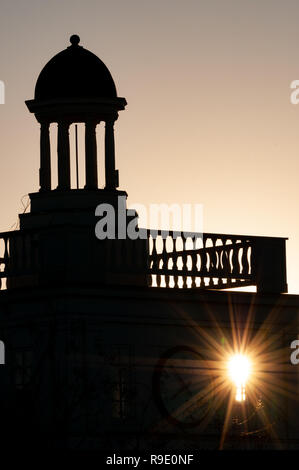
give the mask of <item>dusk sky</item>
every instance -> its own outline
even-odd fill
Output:
[[[299,2],[295,0],[114,0],[107,1],[44,0],[1,0],[0,23],[0,78],[6,86],[6,102],[0,106],[1,133],[0,146],[0,185],[1,207],[0,229],[7,232],[17,221],[17,214],[23,211],[21,200],[28,193],[38,191],[39,145],[39,126],[24,104],[25,100],[33,98],[36,80],[42,68],[51,57],[68,46],[70,34],[79,34],[82,45],[100,57],[108,67],[115,81],[119,96],[127,99],[128,104],[116,123],[116,163],[120,173],[120,188],[128,192],[128,202],[144,204],[157,203],[204,204],[204,232],[288,237],[287,249],[289,293],[299,293],[299,106],[290,103],[290,83],[299,78]],[[99,128],[98,139],[101,154],[101,132]]]

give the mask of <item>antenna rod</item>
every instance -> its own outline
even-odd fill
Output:
[[[78,135],[77,124],[75,124],[75,140],[76,158],[76,175],[77,189],[79,189],[79,176],[78,159]]]

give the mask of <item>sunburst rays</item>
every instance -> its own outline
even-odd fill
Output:
[[[204,350],[207,355],[205,360],[197,364],[198,374],[211,378],[205,383],[202,379],[200,383],[201,388],[191,399],[193,405],[200,406],[206,404],[202,397],[213,396],[212,405],[197,429],[201,433],[212,423],[220,409],[225,405],[225,416],[219,441],[219,449],[225,448],[225,444],[231,428],[234,415],[238,406],[239,419],[236,428],[239,436],[247,436],[247,444],[252,436],[264,433],[274,440],[279,448],[279,437],[276,431],[277,420],[284,415],[284,399],[298,400],[296,386],[290,382],[286,367],[289,359],[279,326],[279,317],[282,305],[273,305],[269,313],[261,319],[257,316],[256,296],[250,296],[251,301],[247,306],[234,303],[232,295],[228,294],[228,318],[215,313],[211,303],[205,305],[205,313],[202,317],[198,314],[196,320],[177,304],[173,306],[178,315],[192,331],[191,345],[198,345],[198,350]],[[235,390],[228,373],[228,360],[234,354],[245,354],[250,359],[251,367],[251,374],[246,387],[246,399],[243,405],[237,405],[235,399]],[[188,409],[188,403],[184,403],[175,411],[175,415],[178,420]]]

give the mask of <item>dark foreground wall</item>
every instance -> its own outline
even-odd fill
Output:
[[[16,449],[25,446],[31,448],[39,447],[113,450],[118,449],[159,450],[182,449],[296,448],[299,444],[298,406],[296,400],[298,386],[299,366],[290,364],[291,342],[297,338],[299,331],[298,321],[299,297],[287,295],[274,296],[235,292],[200,292],[178,289],[104,289],[70,288],[57,286],[50,289],[18,289],[0,292],[0,339],[5,343],[5,365],[0,366],[1,393],[2,441]],[[235,401],[235,387],[228,378],[227,361],[230,354],[238,350],[245,337],[246,351],[251,357],[252,367],[250,381],[246,387],[246,401],[242,404]]]

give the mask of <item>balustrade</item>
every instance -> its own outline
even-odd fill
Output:
[[[183,233],[179,232],[141,229],[145,235],[145,239],[129,240],[96,240],[93,250],[99,250],[101,243],[105,254],[105,263],[97,269],[120,274],[124,277],[134,272],[134,280],[140,275],[150,287],[159,287],[194,289],[224,289],[248,286],[257,286],[257,292],[264,292],[275,293],[287,292],[286,275],[285,238],[257,237],[240,235]],[[37,279],[40,274],[40,267],[43,255],[40,251],[41,231],[15,231],[0,234],[0,280],[6,278],[6,285],[3,281],[0,289],[11,288],[16,285],[12,280],[18,277],[24,277]],[[48,248],[43,245],[43,250]]]

